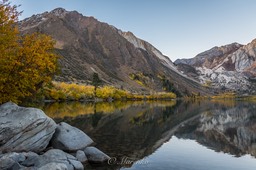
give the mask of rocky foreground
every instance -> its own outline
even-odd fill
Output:
[[[22,169],[23,170],[56,170],[54,169],[63,170],[83,170],[84,168],[83,164],[92,162],[93,163],[101,163],[107,161],[109,157],[98,149],[92,146],[93,140],[82,131],[63,122],[57,125],[51,118],[49,118],[41,109],[20,107],[12,102],[8,102],[0,106],[0,169],[3,170],[11,169],[16,170]]]

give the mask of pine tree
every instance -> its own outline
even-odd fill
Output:
[[[97,89],[101,84],[102,86],[102,81],[99,77],[97,72],[96,74],[94,71],[92,79],[92,84],[94,87],[94,96],[96,99],[96,93]]]

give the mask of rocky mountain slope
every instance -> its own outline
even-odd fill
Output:
[[[238,49],[244,45],[242,45],[237,43],[233,43],[225,46],[217,47],[218,46],[211,48],[212,49],[206,51],[199,54],[193,58],[189,59],[177,59],[175,62],[175,64],[178,64],[181,63],[196,66],[201,66],[203,65],[209,67],[213,67],[213,66],[217,61],[217,59],[232,53],[236,51]]]
[[[182,94],[195,92],[193,93],[210,94],[209,89],[204,88],[196,81],[185,76],[177,71],[171,60],[150,44],[136,37],[130,32],[123,32],[116,28],[105,23],[100,22],[92,17],[86,17],[75,11],[69,12],[62,8],[58,8],[50,12],[46,12],[42,14],[38,14],[19,22],[19,24],[22,34],[36,32],[44,33],[52,36],[56,41],[56,49],[59,54],[64,57],[60,58],[61,74],[54,78],[58,81],[72,82],[89,84],[92,76],[93,72],[97,72],[105,84],[113,85],[119,88],[123,88],[135,92],[143,92],[148,93],[154,91],[161,91],[165,89],[178,92]]]
[[[249,94],[256,93],[255,89],[255,79],[256,71],[255,73],[256,61],[256,40],[253,40],[252,42],[246,45],[242,45],[237,43],[230,44],[225,46],[215,47],[209,50],[199,54],[195,57],[191,59],[180,59],[175,61],[175,63],[178,67],[181,72],[188,75],[193,74],[195,79],[199,80],[202,83],[218,88],[225,90],[233,90],[241,93],[247,93]],[[191,66],[194,70],[192,72],[186,68]]]

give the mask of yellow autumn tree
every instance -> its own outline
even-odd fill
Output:
[[[57,67],[57,63],[58,55],[55,54],[53,50],[54,48],[54,42],[49,36],[35,33],[29,35],[21,36],[18,30],[17,21],[20,14],[17,10],[17,6],[9,4],[8,0],[0,1],[0,103],[11,101],[18,102],[25,97],[33,95],[37,90],[41,88],[44,83],[51,81],[52,76],[56,73]]]

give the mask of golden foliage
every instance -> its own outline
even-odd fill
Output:
[[[16,6],[12,6],[6,1],[2,1],[0,4],[0,52],[0,103],[6,102],[11,100],[15,102],[19,102],[23,98],[29,96],[33,94],[42,87],[43,83],[47,83],[51,81],[52,76],[53,76],[57,69],[57,62],[58,56],[55,54],[53,52],[54,41],[48,36],[35,33],[30,35],[20,36],[19,32],[15,24],[18,19],[19,14],[17,11]]]
[[[146,96],[147,99],[152,100],[160,100],[171,99],[175,99],[177,97],[176,94],[175,94],[171,92],[160,92],[162,93],[157,93],[152,95]]]
[[[146,76],[142,73],[132,73],[134,74],[130,74],[129,77],[132,81],[133,80],[141,86],[148,86],[146,84],[148,83],[146,83],[149,79],[150,78]]]
[[[214,96],[210,97],[213,99],[233,99],[237,97],[235,93],[231,92],[226,92],[228,93],[225,93]]]
[[[103,87],[98,89],[96,93],[96,96],[99,98],[106,99],[111,98],[119,100],[122,99],[126,98],[128,96],[128,92],[127,92],[123,90],[118,89],[111,86],[105,86]]]
[[[52,82],[53,87],[45,87],[45,91],[46,98],[57,100],[75,100],[86,99],[90,99],[94,97],[94,88],[93,86],[89,86],[74,84],[75,83],[69,84],[62,82],[60,83],[56,82]]]
[[[47,99],[61,100],[65,101],[66,100],[84,100],[93,99],[94,97],[94,86],[78,84],[69,84],[62,82],[52,82],[52,86],[45,87],[45,95]],[[108,86],[98,87],[96,93],[96,97],[101,99],[106,100],[110,98],[116,100],[158,100],[173,99],[177,96],[173,93],[167,93],[163,92],[161,93],[157,93],[153,95],[147,95],[133,94],[127,91],[115,88],[116,87]]]

